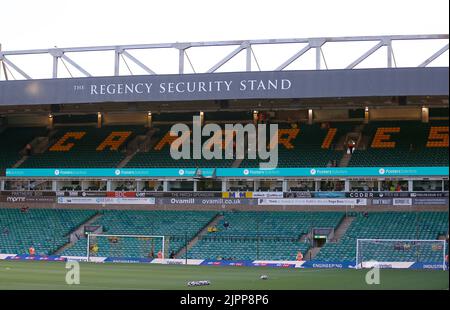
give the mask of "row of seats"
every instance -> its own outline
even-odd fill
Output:
[[[13,166],[22,156],[20,153],[21,150],[36,137],[41,136],[45,136],[47,131],[45,127],[11,127],[6,129],[0,133],[0,175],[4,175],[4,170]]]
[[[353,261],[356,257],[356,245],[357,239],[405,239],[428,240],[437,240],[439,236],[448,234],[448,212],[374,212],[364,215],[358,214],[340,241],[336,243],[327,243],[320,251],[316,257],[317,260],[326,261]],[[394,249],[395,243],[388,245],[380,246],[376,244],[369,245],[365,250],[363,259],[367,260],[372,259],[379,261],[400,261],[409,260],[413,257],[425,262],[437,262],[442,261],[442,251],[424,247],[417,251],[418,247],[413,247],[407,252]]]
[[[192,239],[217,213],[211,211],[128,211],[109,210],[103,212],[101,217],[92,224],[103,226],[104,234],[125,235],[166,236],[166,254],[180,250],[185,244],[186,240]],[[99,247],[99,251],[96,255],[113,256],[116,254],[108,252],[111,250],[119,251],[131,257],[139,257],[144,258],[148,257],[153,248],[154,255],[162,248],[162,238],[150,238],[153,240],[141,240],[134,238],[120,238],[119,242],[115,243],[111,243],[105,238],[97,238]],[[81,239],[72,247],[63,252],[64,255],[82,256],[86,255],[87,239]]]
[[[177,160],[173,159],[170,153],[170,144],[178,137],[173,137],[169,134],[171,126],[159,126],[157,131],[154,135],[155,142],[157,141],[152,150],[148,152],[138,152],[126,165],[127,168],[146,168],[150,166],[153,167],[167,167],[186,168],[190,167],[213,168],[224,168],[231,167],[234,160],[232,159],[213,159],[209,160],[201,159],[181,159]],[[191,157],[192,155],[192,144],[191,146]]]
[[[208,237],[199,240],[188,254],[190,258],[225,259],[229,258],[251,260],[296,260],[298,251],[305,255],[310,247],[308,243],[299,240],[314,227],[331,227],[336,228],[342,219],[344,214],[340,212],[256,212],[225,212],[217,226],[218,232],[208,233]]]
[[[30,247],[34,247],[37,254],[47,255],[51,254],[69,241],[69,233],[96,213],[95,211],[85,210],[65,210],[43,209],[31,209],[27,210],[13,209],[0,209],[0,253],[17,254],[27,254]]]
[[[351,158],[348,166],[359,166],[363,167],[368,166],[448,166],[448,158],[449,154],[448,141],[448,121],[434,121],[430,123],[425,123],[410,121],[399,121],[395,122],[373,122],[366,125],[363,131],[363,135],[370,138],[367,150],[356,149]]]
[[[313,228],[337,228],[345,216],[344,212],[309,212],[229,211],[218,213],[214,211],[147,211],[109,210],[102,212],[92,225],[102,225],[105,234],[120,235],[165,236],[165,254],[176,253],[203,228],[208,227],[213,219],[218,216],[214,229],[202,236],[187,253],[188,258],[206,259],[295,260],[299,251],[305,255],[311,246],[307,238],[301,238]],[[319,252],[315,259],[322,261],[353,261],[356,256],[356,239],[409,239],[436,240],[442,235],[448,235],[448,212],[374,212],[363,215],[358,213],[345,233],[338,242],[327,242]],[[70,232],[96,214],[95,210],[79,210],[32,209],[28,210],[10,209],[0,209],[0,253],[25,254],[31,246],[36,248],[37,254],[46,255],[52,254],[68,242]],[[100,256],[146,258],[157,255],[162,248],[162,237],[145,237],[137,238],[121,237],[111,240],[106,237],[93,238],[90,245],[97,244],[98,251],[90,254]],[[363,259],[375,259],[379,261],[391,261],[414,260],[432,262],[442,257],[442,251],[439,246],[433,245],[408,243],[403,247],[396,243],[382,246],[376,243],[365,244]],[[87,240],[83,237],[71,247],[63,251],[62,255],[86,256]]]
[[[367,139],[367,149],[357,148],[351,158],[348,166],[448,166],[448,121],[434,121],[430,123],[423,123],[415,121],[386,121],[384,122],[372,122],[365,125],[362,133]],[[91,126],[76,126],[57,127],[56,132],[52,137],[48,150],[42,154],[34,154],[21,164],[21,168],[83,168],[116,167],[125,158],[124,147],[137,135],[143,135],[148,130],[143,126],[106,126],[102,128]],[[323,167],[331,162],[339,163],[344,152],[336,149],[338,143],[343,143],[345,135],[355,129],[356,123],[335,123],[324,126],[313,124],[279,123],[278,167]],[[158,130],[154,137],[156,144],[149,152],[139,152],[128,162],[127,167],[134,168],[157,167],[232,167],[233,159],[191,160],[174,160],[170,154],[170,143],[175,138],[168,136],[171,125],[158,126]],[[40,127],[30,127],[16,128],[12,127],[0,133],[0,169],[10,167],[22,157],[18,152],[36,137],[47,135],[47,129]],[[245,159],[241,162],[240,167],[258,167],[261,160]]]
[[[374,122],[366,125],[362,135],[371,139],[366,150],[357,149],[350,160],[349,166],[383,166],[387,165],[414,166],[448,166],[448,123],[446,127],[444,122],[433,122],[428,124],[412,121],[404,121],[402,122]],[[332,123],[325,127],[318,124],[309,125],[303,124],[293,124],[279,123],[279,134],[278,167],[322,167],[331,162],[339,162],[343,155],[343,151],[336,151],[336,144],[343,141],[342,137],[353,130],[356,124],[350,123]],[[204,167],[228,167],[233,162],[224,160],[199,160],[195,161],[189,160],[174,160],[170,158],[169,145],[175,138],[167,135],[169,128],[161,128],[159,139],[153,151],[148,153],[138,153],[127,166],[132,167],[144,167],[150,162],[157,166]],[[240,167],[257,167],[260,163],[259,159],[245,159],[241,162]]]
[[[342,123],[344,124],[333,124],[329,126],[323,127],[319,124],[308,125],[306,124],[296,124],[280,123],[279,126],[280,131],[289,130],[283,135],[279,135],[278,156],[278,167],[324,167],[330,162],[338,162],[342,156],[342,151],[335,151],[335,143],[340,140],[341,136],[353,128],[355,124]],[[261,161],[257,159],[244,159],[239,166],[244,167],[258,167]]]
[[[142,126],[107,126],[100,128],[85,126],[79,127],[58,127],[56,133],[53,137],[49,149],[45,152],[41,154],[35,154],[29,157],[20,167],[26,168],[101,168],[116,167],[125,158],[126,154],[122,150],[126,145],[126,143],[132,140],[134,136],[144,134],[147,130]]]

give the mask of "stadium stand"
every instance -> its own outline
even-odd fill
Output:
[[[90,224],[103,226],[103,234],[122,235],[142,235],[165,236],[166,255],[172,252],[177,253],[191,240],[197,236],[198,240],[188,251],[187,258],[202,259],[269,260],[295,260],[299,250],[305,255],[311,246],[307,238],[303,238],[312,228],[322,227],[337,228],[344,217],[344,212],[306,212],[230,211],[219,213],[212,211],[154,211],[108,210],[102,212],[95,222]],[[355,213],[356,217],[347,231],[338,242],[328,242],[320,250],[315,258],[318,261],[330,262],[353,261],[356,256],[356,239],[410,239],[437,240],[439,236],[448,234],[448,212],[374,212],[367,214]],[[26,254],[30,246],[35,246],[38,255],[50,255],[68,243],[70,232],[98,213],[94,211],[82,210],[66,210],[32,209],[24,211],[19,209],[0,209],[0,253]],[[161,250],[162,243],[160,238],[119,238],[114,242],[107,238],[98,238],[94,241],[99,247],[98,256],[147,258],[151,252],[156,253]],[[415,252],[395,251],[391,248],[382,249],[375,247],[369,254],[379,261],[401,261],[418,254]],[[81,238],[72,246],[65,249],[60,255],[79,256],[86,256],[87,238]],[[439,261],[443,251],[426,249],[420,253],[420,259],[424,261]],[[215,218],[219,219],[215,223],[216,230],[203,235],[198,235]],[[186,257],[184,253],[178,257]]]
[[[278,167],[324,167],[333,162],[338,163],[344,153],[336,149],[336,144],[341,138],[345,134],[352,129],[355,125],[351,123],[333,124],[329,124],[325,127],[322,127],[321,124],[312,124],[312,125],[292,123],[293,124],[284,123],[280,123],[278,139],[279,140]],[[260,160],[243,159],[240,167],[255,167],[259,166]]]
[[[447,166],[449,153],[448,144],[448,121],[436,121],[429,123],[423,123],[415,121],[391,121],[387,122],[372,122],[366,125],[362,134],[370,138],[369,144],[366,150],[356,149],[351,158],[348,166]]]
[[[91,225],[102,225],[105,234],[124,235],[138,235],[171,236],[167,240],[166,248],[167,253],[176,252],[186,244],[186,237],[190,240],[205,226],[209,223],[216,213],[208,211],[128,211],[109,210],[103,212],[101,217]],[[148,240],[148,242],[134,238],[120,238],[118,244],[112,244],[108,239],[102,238],[98,238],[99,251],[97,255],[118,256],[147,258],[153,245],[155,255],[161,248],[162,244],[160,238],[153,242]],[[85,238],[80,240],[72,247],[64,251],[63,255],[86,256],[87,241]]]
[[[315,259],[322,261],[351,261],[355,260],[356,254],[356,239],[408,239],[437,240],[440,235],[447,235],[448,231],[448,212],[384,212],[378,213],[376,212],[365,215],[358,213],[356,218],[340,241],[336,243],[327,243],[319,252]],[[414,261],[418,253],[414,251],[407,252],[403,251],[396,251],[391,248],[387,248],[381,249],[374,246],[370,254],[374,260],[381,261],[404,261],[408,256]],[[435,251],[425,250],[419,254],[421,261],[442,261],[442,251]]]
[[[429,123],[414,121],[375,121],[364,125],[353,122],[340,122],[316,124],[279,123],[279,156],[278,167],[325,167],[331,163],[338,164],[345,152],[344,137],[358,125],[362,127],[362,133],[367,145],[359,145],[350,158],[348,166],[360,167],[375,166],[448,166],[448,121],[433,121]],[[58,127],[47,150],[41,154],[34,154],[21,164],[20,168],[35,168],[58,167],[63,168],[116,167],[125,157],[124,148],[135,136],[145,134],[147,129],[143,126],[123,125],[98,128],[91,126],[68,126]],[[169,135],[171,124],[159,124],[152,138],[155,142],[149,151],[138,151],[125,166],[132,168],[157,167],[231,167],[235,160],[195,160],[174,160],[170,155],[170,143],[176,138]],[[21,158],[19,151],[35,137],[46,135],[46,128],[24,128],[8,128],[0,134],[0,140],[2,147],[0,169],[11,167]],[[261,161],[244,158],[239,167],[257,167]],[[170,119],[182,117],[172,115]],[[230,115],[236,119],[241,115]]]
[[[270,212],[260,211],[258,212],[225,212],[217,225],[218,231],[210,233],[205,237],[201,238],[189,252],[187,256],[191,258],[224,259],[230,258],[241,260],[271,259],[280,260],[295,260],[299,250],[305,255],[309,248],[309,244],[300,240],[302,235],[307,234],[312,227],[337,227],[343,217],[344,213],[338,212],[308,212]],[[225,221],[229,224],[227,229],[224,225]]]
[[[41,255],[48,255],[52,254],[59,248],[69,241],[68,234],[77,227],[91,217],[95,215],[96,211],[80,210],[31,209],[26,210],[16,209],[0,209],[0,253],[23,254],[27,254],[30,247],[33,246],[36,250],[36,254]]]
[[[157,127],[159,129],[155,135],[155,139],[157,142],[149,152],[139,152],[127,163],[126,167],[129,168],[160,167],[187,167],[210,168],[221,168],[230,167],[234,160],[230,159],[224,159],[220,160],[214,159],[209,160],[201,159],[186,159],[176,160],[171,157],[170,152],[170,144],[176,137],[170,136],[170,131],[171,125],[161,125]]]
[[[24,147],[34,139],[34,137],[46,135],[46,128],[42,127],[9,127],[0,133],[0,175],[4,175],[4,171],[5,169],[13,166],[22,156],[20,152]]]
[[[126,155],[120,151],[125,148],[127,141],[130,141],[135,135],[145,133],[145,127],[141,126],[107,126],[99,128],[85,126],[77,127],[72,126],[70,127],[58,127],[55,135],[53,138],[54,142],[50,144],[48,150],[41,154],[35,154],[27,159],[20,167],[25,168],[95,168],[116,167]]]

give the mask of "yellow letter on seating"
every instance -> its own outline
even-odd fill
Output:
[[[97,147],[96,151],[101,151],[108,147],[112,150],[118,150],[118,149],[126,140],[131,134],[133,132],[129,131],[125,131],[127,132],[113,132]]]
[[[430,131],[427,143],[427,147],[449,147],[449,135],[448,137],[449,127],[447,126],[431,126]]]
[[[70,143],[64,144],[68,139],[72,138],[78,140],[79,140],[87,133],[85,132],[67,132],[64,136],[59,139],[53,146],[49,148],[49,151],[68,151],[75,145],[74,143]]]
[[[400,132],[400,127],[381,127],[383,128],[378,128],[372,143],[371,147],[374,148],[394,148],[396,144],[394,141],[389,141],[391,137],[390,133],[396,133]]]

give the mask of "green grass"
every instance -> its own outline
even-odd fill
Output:
[[[188,289],[203,290],[207,289],[266,290],[284,289],[288,290],[327,289],[361,290],[368,289],[419,289],[448,290],[449,286],[448,271],[412,270],[380,270],[380,285],[367,285],[365,281],[366,270],[310,269],[305,269],[258,267],[232,267],[165,265],[135,264],[104,264],[84,263],[80,264],[81,285],[67,285],[65,281],[66,273],[65,264],[60,262],[34,262],[0,261],[0,290],[33,289],[69,290],[76,289],[140,289],[181,290]],[[211,286],[188,288],[187,282],[197,280],[211,280]],[[269,275],[269,280],[263,280],[259,278],[263,274]]]

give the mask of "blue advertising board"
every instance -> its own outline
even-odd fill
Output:
[[[200,175],[203,177],[211,177],[215,175],[217,177],[345,177],[360,176],[375,177],[432,176],[449,176],[449,167],[341,167],[337,168],[278,168],[272,169],[250,168],[173,168],[85,168],[78,169],[74,168],[64,168],[60,169],[44,168],[33,169],[25,168],[16,168],[6,169],[6,176],[9,177],[110,177],[183,177],[193,177]]]

